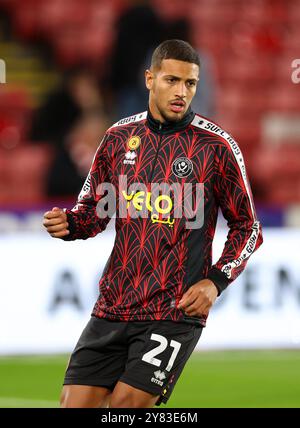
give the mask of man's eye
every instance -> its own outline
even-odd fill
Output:
[[[188,82],[188,85],[190,86],[194,86],[197,84],[194,82]]]
[[[174,79],[173,78],[169,78],[166,80],[170,83],[173,83],[174,81]]]

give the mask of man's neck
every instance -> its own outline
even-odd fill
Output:
[[[166,121],[159,111],[155,105],[150,101],[149,104],[149,110],[152,116],[155,120],[157,120],[162,123],[166,122]]]
[[[155,132],[162,134],[170,134],[185,129],[193,119],[195,114],[189,107],[183,118],[179,120],[174,122],[165,120],[162,121],[158,119],[153,115],[150,104],[149,103],[148,110],[148,114],[147,118],[148,126]]]

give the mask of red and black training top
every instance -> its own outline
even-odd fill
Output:
[[[163,320],[182,321],[206,325],[206,317],[188,317],[177,305],[183,294],[196,282],[205,278],[211,279],[217,287],[219,294],[243,271],[250,256],[262,243],[261,227],[257,219],[242,153],[232,136],[215,123],[189,110],[180,122],[160,123],[147,111],[121,120],[107,130],[96,152],[90,171],[78,198],[77,205],[71,210],[65,209],[68,218],[70,233],[64,240],[86,239],[94,236],[105,229],[111,217],[99,215],[99,205],[105,201],[107,183],[112,183],[116,192],[116,233],[114,246],[99,282],[99,296],[93,310],[93,315],[114,320],[126,321]],[[204,219],[202,227],[195,228],[185,227],[190,219],[184,210],[181,218],[174,214],[176,206],[181,203],[179,198],[164,196],[163,190],[153,201],[150,183],[176,185],[183,189],[185,183],[192,187],[190,196],[197,210],[201,206],[196,197],[196,187],[202,182]],[[219,206],[228,224],[229,231],[221,258],[212,267],[212,247]],[[132,215],[132,211],[143,212],[144,216]],[[139,183],[134,190],[128,190],[133,183]]]

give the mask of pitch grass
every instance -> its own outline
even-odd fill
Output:
[[[186,365],[183,373],[179,380],[167,405],[161,405],[160,408],[186,408],[221,407],[225,408],[236,407],[300,407],[300,350],[280,350],[254,351],[195,352]],[[65,368],[68,360],[68,356],[40,356],[0,357],[0,407],[58,407],[58,401]]]

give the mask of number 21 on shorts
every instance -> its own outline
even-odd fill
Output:
[[[160,359],[156,358],[155,357],[161,353],[166,349],[168,345],[168,341],[164,336],[157,334],[153,333],[150,338],[150,339],[161,343],[156,347],[143,355],[142,360],[150,364],[160,367],[162,361]],[[171,340],[170,345],[173,349],[173,351],[165,371],[170,371],[173,366],[175,360],[178,353],[182,344],[177,341],[173,340]]]

